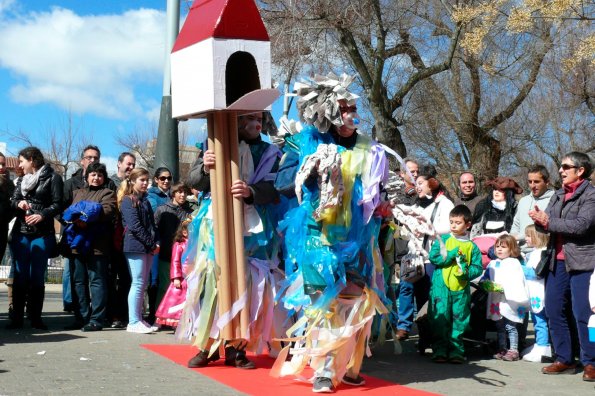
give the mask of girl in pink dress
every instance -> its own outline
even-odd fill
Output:
[[[172,249],[170,276],[171,282],[160,304],[156,313],[156,324],[177,327],[184,305],[186,298],[186,283],[185,279],[188,273],[190,272],[186,262],[182,263],[182,257],[187,246],[188,236],[188,226],[191,221],[187,220],[181,223],[174,237],[174,243]]]

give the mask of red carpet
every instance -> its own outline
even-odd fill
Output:
[[[267,395],[286,396],[311,395],[311,384],[296,381],[290,377],[280,378],[274,378],[269,375],[269,371],[275,360],[265,355],[249,357],[256,363],[257,369],[247,370],[233,369],[224,365],[222,359],[204,368],[191,369],[211,378],[225,385],[247,394],[263,396]],[[410,388],[370,376],[363,375],[367,383],[361,387],[352,387],[344,385],[339,386],[340,395],[390,395],[411,396],[427,396],[435,394]],[[143,345],[141,346],[172,361],[185,367],[189,359],[197,353],[196,349],[188,345]]]

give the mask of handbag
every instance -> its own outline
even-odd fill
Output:
[[[414,283],[420,279],[425,275],[425,262],[424,257],[420,254],[407,254],[401,259],[400,272],[401,276],[400,277],[402,281],[405,281],[410,283]]]
[[[425,275],[425,257],[419,253],[409,253],[404,256],[401,261],[401,280],[408,281],[406,282],[414,283],[420,279]],[[436,202],[431,215],[430,222],[432,225],[439,205],[439,204]],[[425,235],[422,243],[422,247],[425,248],[428,240],[428,235]]]
[[[553,253],[553,248],[548,247],[541,252],[541,257],[539,262],[536,266],[534,270],[536,275],[541,278],[545,277],[549,271],[551,260]]]

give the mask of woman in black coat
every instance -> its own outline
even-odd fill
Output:
[[[27,297],[27,311],[33,328],[47,330],[47,326],[41,320],[45,289],[44,285],[48,259],[56,252],[56,243],[54,225],[54,217],[60,213],[63,194],[63,180],[45,161],[43,155],[37,147],[27,147],[19,152],[19,166],[25,174],[18,183],[11,199],[11,205],[16,214],[16,220],[11,236],[10,247],[15,266],[13,289],[13,315],[12,320],[8,327],[13,329],[22,328],[25,303]]]

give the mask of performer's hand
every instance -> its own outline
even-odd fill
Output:
[[[153,251],[152,252],[153,255],[155,255],[159,253],[160,249],[160,245],[156,245]]]
[[[181,289],[181,280],[178,278],[177,278],[173,280],[174,287],[177,289]]]
[[[209,173],[211,169],[215,168],[215,155],[214,151],[210,150],[207,150],[204,154],[203,158],[204,172]]]
[[[43,216],[39,214],[32,214],[34,215],[25,216],[25,221],[27,225],[34,225],[39,223],[43,220]]]
[[[234,181],[231,187],[231,192],[234,198],[240,199],[243,198],[247,198],[251,196],[252,192],[248,185],[248,184],[241,180],[237,180],[235,181]]]

